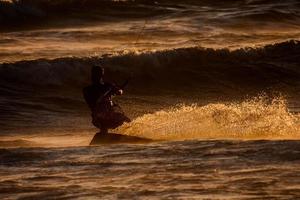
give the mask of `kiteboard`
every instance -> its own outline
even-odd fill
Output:
[[[129,143],[137,144],[142,143],[147,143],[154,142],[154,140],[149,139],[135,136],[131,136],[114,133],[105,133],[107,134],[100,133],[96,133],[92,140],[91,139],[90,145],[110,144],[114,144]]]

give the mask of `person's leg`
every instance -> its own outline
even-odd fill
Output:
[[[106,127],[101,127],[100,132],[102,134],[108,134],[108,128]]]
[[[112,111],[113,116],[112,118],[117,122],[118,122],[119,125],[123,124],[125,122],[131,122],[130,118],[127,117],[122,109],[118,104],[114,104]]]

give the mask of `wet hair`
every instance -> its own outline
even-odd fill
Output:
[[[104,68],[98,65],[94,65],[91,70],[91,75],[92,83],[97,84],[95,83],[99,83],[99,82],[103,76],[104,74]]]

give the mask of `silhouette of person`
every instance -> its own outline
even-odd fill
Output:
[[[123,95],[123,90],[119,87],[111,83],[103,81],[104,72],[104,68],[100,66],[93,66],[91,70],[91,78],[92,84],[84,88],[83,91],[84,98],[90,109],[92,114],[92,122],[94,126],[100,129],[100,133],[104,134],[108,133],[108,129],[112,129],[116,128],[121,125],[125,122],[130,122],[130,119],[125,115],[120,106],[112,101],[112,95]]]

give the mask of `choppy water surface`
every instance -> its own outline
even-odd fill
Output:
[[[30,0],[16,1],[0,0],[0,199],[7,199],[296,199],[300,198],[300,142],[300,41],[300,5],[298,0],[230,0],[226,1],[186,0],[156,0],[117,1],[107,0]],[[90,123],[90,113],[82,97],[82,88],[90,83],[90,68],[98,63],[106,68],[106,80],[120,84],[131,77],[129,84],[123,96],[115,99],[133,121],[111,131],[123,134],[149,138],[156,141],[149,144],[127,144],[88,146],[90,140],[97,131]]]
[[[13,199],[17,198],[24,199],[58,199],[148,199],[264,199],[296,199],[300,197],[300,143],[296,141],[215,141],[191,141],[156,143],[144,145],[107,145],[96,147],[42,148],[0,149],[0,170],[1,177],[0,188],[2,199]]]
[[[18,1],[11,3],[2,0],[0,4],[0,21],[2,25],[0,37],[0,62],[12,62],[26,59],[53,58],[72,56],[83,57],[110,53],[134,51],[152,51],[175,48],[197,46],[220,48],[234,48],[262,46],[266,44],[300,38],[300,20],[299,12],[300,6],[297,0],[278,1],[280,0],[266,1],[261,0],[255,1],[244,0],[230,1],[170,1],[166,0],[150,1],[117,1],[107,0],[97,1],[93,0],[83,1],[79,0],[65,1],[52,0],[48,1]]]

